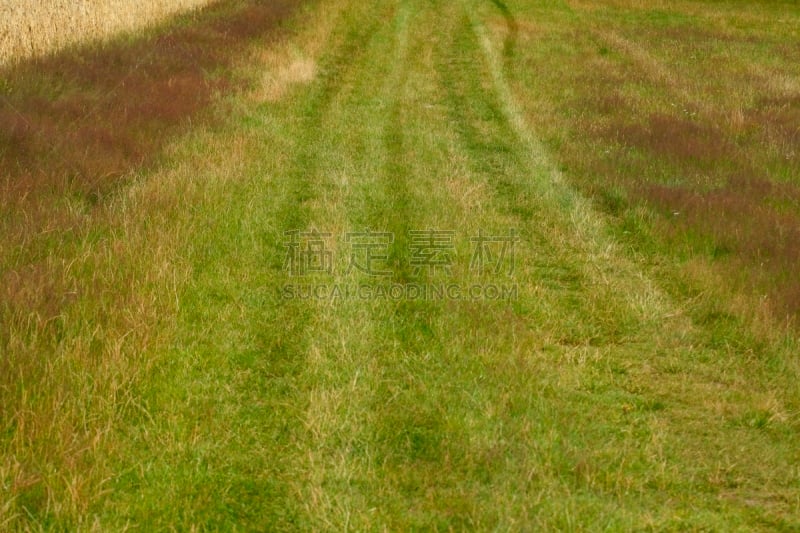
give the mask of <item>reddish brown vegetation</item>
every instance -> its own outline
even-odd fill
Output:
[[[771,98],[762,98],[757,107],[751,114],[751,121],[764,128],[766,134],[783,146],[785,152],[784,156],[788,159],[792,159],[796,162],[800,162],[800,95],[794,95],[789,97]]]
[[[715,165],[726,160],[726,156],[735,154],[735,148],[721,133],[716,127],[665,114],[653,114],[646,125],[634,124],[624,125],[614,128],[614,134],[623,145],[645,149],[659,156],[666,157],[674,163],[684,166],[688,165],[701,166]]]
[[[721,127],[663,114],[652,115],[645,124],[623,124],[605,130],[605,136],[647,155],[648,159],[664,168],[673,168],[678,184],[667,185],[620,176],[617,182],[625,184],[632,197],[642,199],[663,212],[669,221],[666,231],[674,237],[689,234],[708,242],[713,256],[750,271],[749,282],[761,291],[769,293],[771,301],[781,314],[800,315],[800,276],[797,269],[800,264],[800,185],[767,179],[767,170],[757,169],[752,160],[753,149],[769,142],[774,146],[776,136],[788,146],[792,157],[797,157],[799,115],[790,112],[796,104],[794,100],[764,100],[745,127],[750,133],[743,146],[738,145],[734,135]]]
[[[768,294],[773,305],[781,314],[800,315],[800,281],[797,271],[800,260],[800,218],[794,215],[776,213],[768,208],[749,202],[740,193],[726,189],[715,193],[703,194],[680,189],[670,189],[654,186],[647,191],[647,199],[660,206],[667,204],[678,211],[671,228],[673,235],[680,230],[695,232],[711,240],[713,247],[710,252],[716,257],[724,256],[735,267],[749,269],[751,273],[749,283],[760,292]]]
[[[661,47],[668,41],[667,54],[675,54],[674,45],[713,53],[733,44],[759,58],[765,37],[748,35],[726,29],[713,30],[683,26],[652,29],[627,40],[628,46],[604,38],[606,31],[586,41],[585,53],[575,58],[581,66],[570,64],[557,75],[573,80],[553,134],[562,162],[609,211],[620,215],[627,204],[646,204],[663,214],[657,233],[683,252],[711,255],[711,261],[732,274],[730,284],[766,294],[777,315],[800,317],[800,97],[787,81],[795,71],[786,66],[762,65],[755,60],[702,73],[674,68],[680,55],[665,55]],[[796,56],[799,48],[778,43],[784,56]],[[748,98],[732,90],[730,95],[724,93],[723,86],[747,88]],[[563,135],[563,127],[571,127],[569,135]]]
[[[664,215],[659,225],[669,241],[684,249],[687,244],[698,254],[710,252],[714,262],[734,273],[732,283],[743,284],[767,295],[778,315],[800,317],[800,114],[800,96],[780,80],[791,79],[791,70],[783,76],[779,67],[733,67],[716,71],[714,80],[699,79],[690,71],[674,70],[675,56],[664,60],[657,54],[664,40],[694,49],[719,50],[719,41],[728,41],[745,49],[763,46],[764,38],[683,26],[660,29],[631,40],[631,47],[610,47],[627,58],[623,61],[615,60],[606,39],[590,40],[586,47],[593,52],[580,57],[586,68],[571,67],[576,95],[567,100],[566,116],[579,118],[572,123],[577,144],[561,143],[558,148],[566,167],[590,178],[585,187],[613,212],[618,214],[627,202],[648,204]],[[753,89],[753,99],[720,93],[721,82]],[[783,45],[783,53],[796,55],[798,48]],[[643,50],[640,58],[634,51]]]
[[[0,85],[0,160],[2,195],[7,202],[44,189],[79,193],[94,201],[99,198],[134,168],[153,162],[166,141],[183,130],[188,119],[208,107],[215,92],[232,86],[230,76],[225,74],[253,39],[273,34],[297,2],[280,0],[261,3],[225,2],[203,11],[187,24],[132,43],[118,42],[99,49],[82,49],[27,63],[1,74],[8,82]]]
[[[4,331],[30,332],[32,338],[39,338],[44,330],[57,334],[57,319],[71,303],[103,288],[77,284],[67,262],[77,244],[103,225],[105,210],[91,208],[136,170],[156,163],[168,141],[187,130],[190,124],[212,118],[207,111],[217,92],[233,89],[244,82],[233,77],[234,66],[254,40],[279,36],[279,27],[298,4],[298,0],[229,0],[188,16],[163,29],[135,39],[121,39],[102,47],[69,50],[50,57],[23,63],[0,72],[0,323]],[[8,340],[0,335],[0,352]]]

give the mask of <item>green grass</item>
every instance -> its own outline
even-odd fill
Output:
[[[65,318],[58,345],[39,347],[52,372],[70,373],[62,391],[48,391],[40,374],[4,381],[0,451],[0,527],[15,530],[592,530],[796,530],[800,525],[797,335],[747,317],[725,270],[692,255],[679,256],[653,205],[634,197],[624,178],[597,187],[603,142],[570,114],[589,89],[574,79],[558,80],[583,57],[602,21],[646,22],[654,27],[692,24],[700,11],[727,7],[688,3],[675,13],[591,3],[391,0],[387,2],[332,1],[315,5],[296,18],[297,31],[287,42],[267,44],[281,63],[303,57],[315,61],[316,78],[289,86],[280,99],[260,99],[258,87],[217,102],[230,116],[223,123],[194,129],[171,147],[164,163],[110,200],[95,233],[64,253],[80,291],[105,283],[67,308],[79,325]],[[306,282],[377,287],[386,282],[343,267],[349,250],[345,234],[369,229],[395,233],[387,258],[392,282],[517,283],[516,300],[282,299],[281,286]],[[331,232],[328,245],[338,259],[333,273],[293,277],[284,267],[286,230]],[[513,274],[470,272],[470,235],[504,233],[511,227],[519,234]],[[451,230],[455,236],[452,269],[414,272],[411,230]],[[255,53],[239,68],[255,85],[279,72]],[[59,404],[70,407],[67,423],[52,426],[77,435],[71,447],[41,428],[59,417]],[[9,340],[0,355],[9,373],[23,369]],[[655,109],[661,85],[631,86]],[[626,62],[614,39],[598,56]],[[640,163],[634,155],[617,161],[633,175]],[[3,324],[4,332],[19,336],[24,324]],[[600,6],[598,22],[582,9]]]

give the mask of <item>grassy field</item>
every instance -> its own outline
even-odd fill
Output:
[[[0,102],[0,530],[160,531],[275,530],[624,530],[797,531],[800,527],[800,418],[797,250],[800,215],[798,31],[800,8],[776,1],[508,0],[322,0],[303,3],[228,2],[135,39],[126,38],[99,50],[79,50],[3,72]]]

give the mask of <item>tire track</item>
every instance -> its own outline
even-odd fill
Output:
[[[490,0],[501,13],[505,21],[507,34],[506,35],[503,46],[503,53],[504,61],[506,64],[513,58],[518,39],[519,29],[518,23],[506,3],[501,0]]]
[[[181,297],[181,332],[169,361],[140,393],[149,422],[141,424],[141,436],[130,441],[130,456],[150,465],[145,472],[129,465],[114,483],[115,504],[140,517],[142,527],[170,521],[173,501],[191,513],[182,519],[187,523],[200,519],[207,527],[224,529],[232,516],[239,527],[251,530],[303,529],[310,519],[297,495],[296,477],[306,458],[307,430],[301,415],[311,399],[309,390],[301,385],[306,376],[320,309],[313,302],[282,299],[279,288],[291,279],[285,268],[287,230],[307,230],[326,216],[318,212],[321,194],[332,187],[327,169],[329,152],[318,147],[331,145],[327,126],[335,103],[357,74],[358,62],[380,21],[377,17],[358,27],[345,20],[337,34],[345,36],[322,58],[321,75],[291,106],[299,120],[284,131],[273,131],[260,119],[245,133],[248,146],[271,146],[283,135],[294,156],[265,180],[261,166],[269,167],[270,152],[251,150],[244,175],[218,192],[219,203],[196,240],[191,254],[195,275]],[[225,457],[225,448],[250,450],[244,456]],[[164,501],[163,507],[137,508],[139,501]],[[283,452],[279,459],[262,452],[266,444]],[[211,502],[204,502],[204,490],[213,497]],[[159,435],[160,442],[152,441],[147,435]],[[194,426],[194,436],[182,433]],[[174,479],[169,472],[183,473]],[[198,493],[193,486],[206,487]]]
[[[663,332],[666,328],[655,326],[666,320],[673,324],[683,337],[689,325],[675,305],[637,266],[628,260],[613,241],[600,214],[594,211],[589,202],[567,184],[539,140],[534,136],[515,98],[503,71],[503,60],[493,44],[484,26],[478,18],[477,9],[469,9],[475,3],[468,0],[464,3],[474,33],[479,43],[485,64],[492,81],[493,91],[501,109],[503,116],[521,147],[520,157],[523,165],[530,170],[530,178],[519,184],[529,195],[548,205],[557,206],[561,212],[559,217],[574,234],[572,245],[586,258],[584,271],[593,285],[608,285],[610,278],[624,287],[622,292],[631,307],[645,324],[649,324],[658,332]],[[680,324],[674,321],[680,317]]]

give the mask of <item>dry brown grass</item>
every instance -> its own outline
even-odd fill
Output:
[[[308,83],[315,78],[317,68],[316,64],[312,59],[305,57],[297,57],[287,64],[282,64],[282,59],[274,60],[265,57],[266,63],[272,65],[268,75],[263,78],[262,86],[255,96],[259,99],[269,101],[276,101],[281,99],[290,87],[296,84],[303,84]]]
[[[248,94],[258,102],[275,102],[283,98],[293,86],[307,84],[314,80],[319,72],[316,58],[322,55],[330,44],[330,40],[335,27],[339,23],[343,8],[340,2],[319,3],[314,7],[318,14],[314,26],[301,31],[291,43],[286,42],[281,45],[258,49],[253,59],[263,73],[260,79]]]
[[[4,0],[0,5],[0,66],[14,61],[47,54],[73,44],[106,39],[124,31],[138,30],[158,22],[171,15],[210,4],[212,0],[150,0],[134,2],[122,0],[41,2],[37,0]]]

